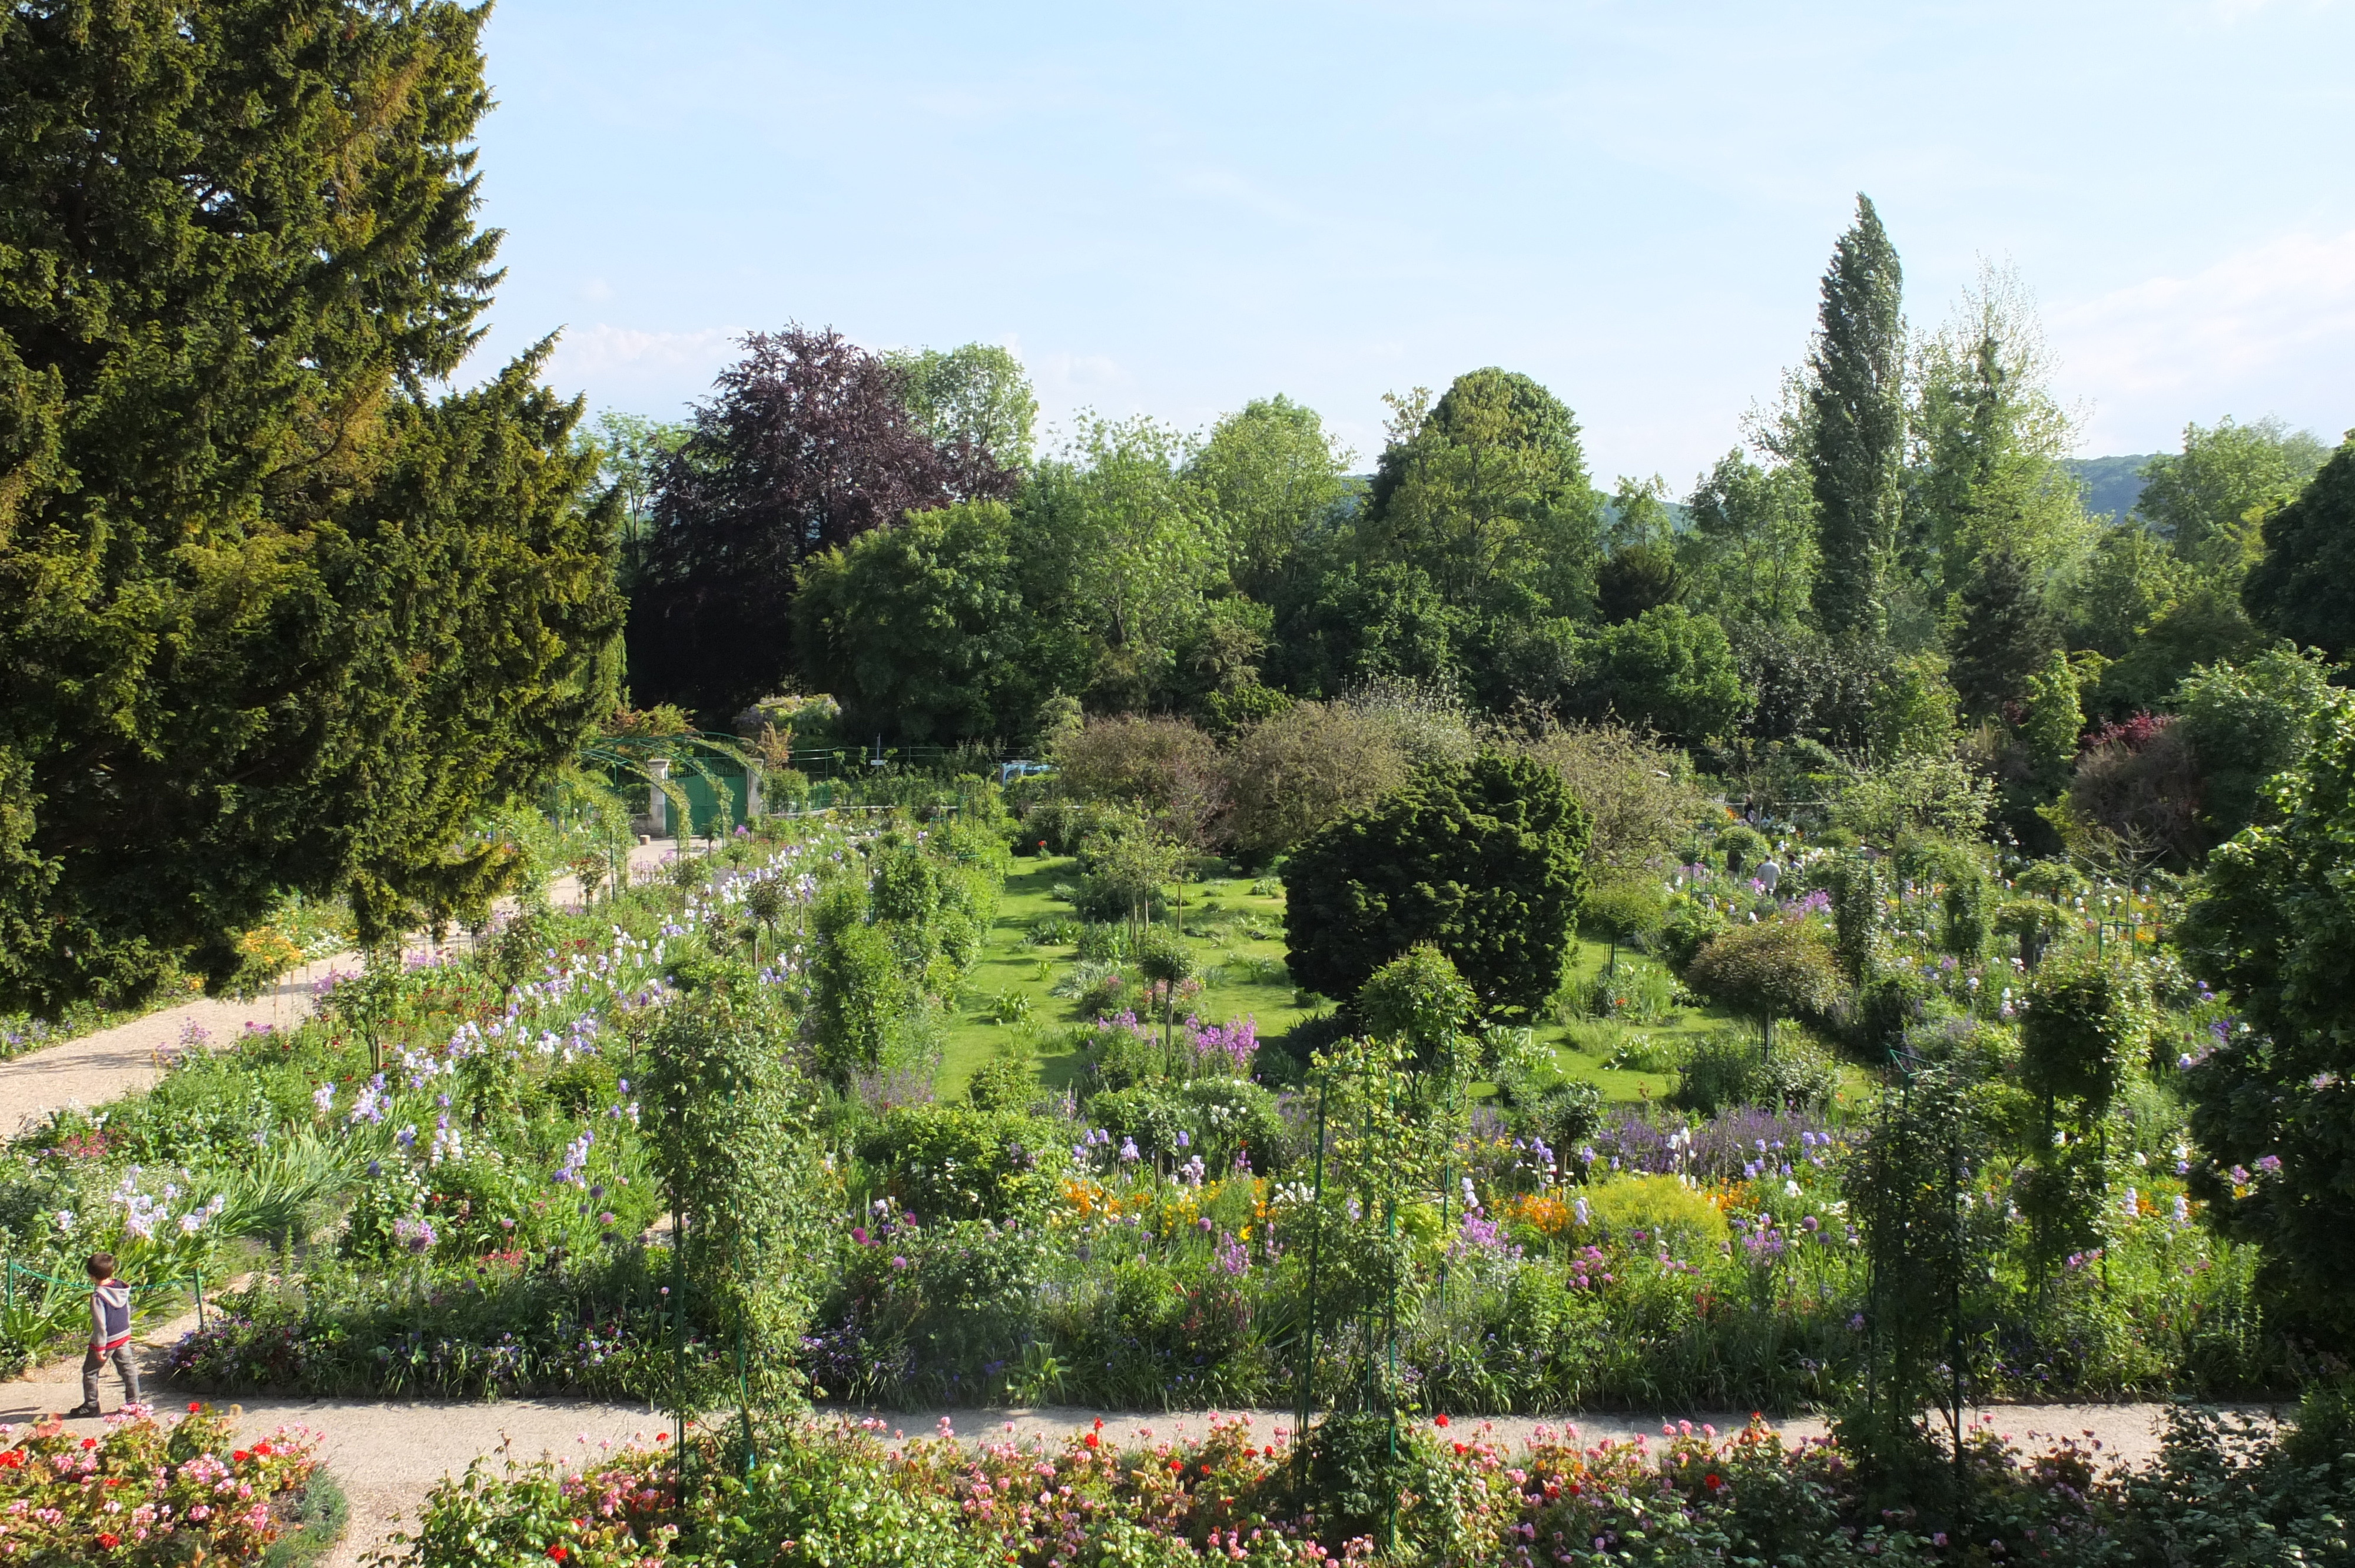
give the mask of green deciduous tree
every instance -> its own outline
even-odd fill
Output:
[[[2237,573],[2255,549],[2257,527],[2267,514],[2299,493],[2328,455],[2328,449],[2308,432],[2288,430],[2280,419],[2269,418],[2243,427],[2227,417],[2211,429],[2187,424],[2181,453],[2157,456],[2146,466],[2136,514],[2171,545],[2179,557],[2209,569]]]
[[[2196,760],[2200,781],[2199,813],[2210,843],[2223,842],[2251,822],[2271,818],[2271,803],[2264,788],[2274,776],[2296,768],[2306,756],[2315,718],[2329,705],[2333,670],[2316,657],[2277,648],[2240,665],[2201,666],[2182,683],[2169,703]]]
[[[538,388],[538,350],[472,393],[429,395],[471,350],[494,281],[496,233],[476,228],[473,136],[487,101],[476,37],[484,14],[447,3],[363,7],[282,0],[155,8],[16,7],[0,25],[0,1007],[136,997],[176,959],[225,978],[238,963],[232,939],[288,890],[351,890],[365,940],[380,941],[412,918],[483,908],[508,864],[493,844],[462,848],[472,818],[547,778],[612,701],[612,509],[581,510],[594,463],[571,445],[580,410]]]
[[[1815,504],[1808,471],[1803,464],[1782,462],[1761,468],[1738,449],[1721,459],[1697,484],[1687,503],[1694,528],[1678,546],[1691,583],[1690,600],[1727,618],[1753,617],[1771,621],[1796,620],[1808,606],[1816,567]]]
[[[1593,570],[1599,556],[1600,511],[1589,482],[1578,425],[1569,408],[1529,376],[1492,367],[1465,373],[1433,405],[1422,391],[1391,400],[1394,415],[1359,532],[1359,546],[1369,560],[1411,564],[1423,571],[1447,606],[1471,613],[1582,613],[1591,604]]]
[[[2209,1159],[2193,1172],[2193,1184],[2229,1234],[2263,1242],[2292,1295],[2343,1346],[2355,1343],[2355,1248],[2348,1245],[2355,1204],[2347,1172],[2355,1169],[2355,705],[2338,695],[2317,721],[2313,748],[2278,796],[2279,823],[2256,826],[2213,853],[2204,884],[2179,933],[2191,971],[2232,998],[2249,1028],[2227,1034],[2188,1075],[2194,1135]]]
[[[1285,573],[1296,562],[1302,535],[1329,522],[1347,493],[1346,466],[1353,454],[1336,445],[1316,411],[1281,396],[1251,401],[1242,409],[1221,418],[1187,466],[1187,476],[1219,515],[1228,545],[1230,569],[1236,588],[1263,601],[1271,601]]]
[[[1686,983],[1701,995],[1761,1020],[1764,1037],[1771,1043],[1774,1021],[1778,1017],[1819,1017],[1831,1008],[1844,990],[1831,939],[1819,924],[1798,918],[1775,918],[1730,927],[1702,947],[1684,973]]]
[[[1730,734],[1752,701],[1722,629],[1712,616],[1694,614],[1673,603],[1648,609],[1634,620],[1604,629],[1578,651],[1587,672],[1578,697],[1597,717],[1607,715],[1687,742],[1699,742]]]
[[[2009,557],[2039,593],[2049,577],[2076,561],[2092,541],[2079,482],[2062,465],[2075,441],[2073,421],[2050,390],[2050,359],[2030,297],[2011,270],[1986,265],[1951,321],[1920,345],[1910,431],[1914,453],[1904,506],[1902,558],[1909,585],[1934,615],[1985,575],[1991,556]]]
[[[1174,676],[1178,650],[1200,613],[1206,594],[1225,578],[1224,541],[1220,517],[1180,471],[1191,450],[1177,431],[1143,418],[1121,422],[1089,417],[1060,453],[1039,463],[1018,507],[1029,578],[1026,597],[1038,611],[1071,624],[1095,649],[1096,669],[1088,695],[1093,707],[1126,712],[1146,707]]]
[[[2248,575],[2242,598],[2252,618],[2266,630],[2343,660],[2355,652],[2355,431],[2351,434],[2296,498],[2267,517],[2263,524],[2264,556]]]
[[[1419,943],[1431,942],[1455,964],[1489,1013],[1525,1013],[1540,1006],[1559,985],[1586,883],[1580,862],[1590,829],[1587,818],[1555,773],[1532,760],[1483,753],[1465,763],[1436,764],[1400,792],[1319,831],[1295,852],[1285,869],[1287,961],[1300,983],[1333,997],[1350,998],[1374,971]]]
[[[1020,471],[1032,463],[1038,404],[1025,370],[1012,351],[996,344],[972,343],[953,350],[892,351],[882,356],[902,377],[901,399],[920,428],[942,449],[969,464],[984,461],[995,469]]]
[[[1878,638],[1886,626],[1888,585],[1901,518],[1903,447],[1905,348],[1900,263],[1870,199],[1859,195],[1856,224],[1840,238],[1821,287],[1819,337],[1809,366],[1808,398],[1813,428],[1807,461],[1817,513],[1818,561],[1812,602],[1823,629],[1836,637]]]
[[[994,737],[1012,742],[1026,740],[1041,704],[1055,691],[1083,683],[1091,664],[1084,646],[1032,613],[1023,595],[1023,572],[1013,514],[1003,503],[976,502],[910,515],[899,527],[874,530],[806,562],[794,603],[796,662],[806,682],[837,696],[849,735],[887,734],[912,742],[948,743]]]

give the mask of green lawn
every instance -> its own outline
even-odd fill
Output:
[[[1084,1022],[1075,1001],[1048,994],[1077,958],[1072,947],[1034,945],[1028,939],[1031,927],[1043,916],[1071,916],[1071,906],[1051,897],[1054,886],[1078,881],[1076,863],[1068,857],[1017,860],[960,1012],[947,1032],[940,1076],[941,1096],[954,1097],[1010,1028],[992,1022],[987,1012],[991,998],[1011,992],[1028,997],[1042,1052],[1044,1077],[1060,1087],[1076,1068],[1076,1059],[1062,1051],[1064,1027]],[[1249,877],[1188,884],[1183,916],[1186,937],[1208,983],[1188,1010],[1209,1023],[1252,1017],[1263,1038],[1287,1030],[1308,1011],[1295,1004],[1295,987],[1284,973],[1283,899],[1252,895]],[[1274,979],[1247,979],[1241,960],[1258,960]],[[1254,938],[1247,925],[1265,934]]]
[[[1054,887],[1077,882],[1076,862],[1065,856],[1019,860],[1007,881],[980,959],[945,1038],[938,1090],[944,1099],[960,1096],[973,1074],[1017,1026],[991,1021],[992,1000],[1010,994],[1028,998],[1046,1083],[1058,1088],[1070,1081],[1079,1064],[1063,1047],[1066,1027],[1085,1022],[1075,1001],[1049,994],[1077,959],[1071,945],[1033,945],[1028,932],[1042,916],[1071,916],[1071,906],[1052,896]],[[1187,885],[1184,915],[1186,936],[1207,983],[1188,1010],[1209,1023],[1252,1017],[1263,1039],[1281,1033],[1306,1015],[1284,971],[1283,898],[1252,894],[1252,878],[1232,878]],[[1755,1028],[1716,1009],[1672,1008],[1659,1022],[1646,1025],[1597,1023],[1569,1027],[1548,1022],[1541,1033],[1556,1045],[1556,1060],[1565,1075],[1595,1081],[1607,1101],[1662,1101],[1676,1087],[1675,1073],[1605,1067],[1614,1049],[1634,1036],[1672,1044],[1686,1038],[1729,1027]],[[1592,977],[1610,961],[1607,944],[1581,939],[1572,960],[1573,977]],[[1855,1104],[1868,1078],[1849,1067],[1849,1102]],[[1244,960],[1256,960],[1269,978],[1254,978]]]

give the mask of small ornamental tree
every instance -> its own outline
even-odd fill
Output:
[[[2112,1103],[2148,1044],[2151,1018],[2147,984],[2133,968],[2083,951],[2040,967],[2030,988],[2021,1024],[2021,1084],[2041,1108],[2041,1128],[2015,1181],[2015,1201],[2029,1222],[2040,1283],[2062,1255],[2102,1245],[2101,1215],[2112,1172],[2105,1129]]]
[[[1844,988],[1830,943],[1819,927],[1804,919],[1778,918],[1728,928],[1703,947],[1685,973],[1686,983],[1699,993],[1731,1008],[1761,1017],[1763,1043],[1771,1050],[1773,1023],[1777,1016],[1819,1016],[1838,1001]]]
[[[2203,889],[2177,932],[2190,969],[2239,1003],[2247,1029],[2232,1033],[2187,1075],[2193,1134],[2211,1162],[2194,1168],[2191,1184],[2230,1234],[2262,1243],[2317,1331],[2355,1344],[2355,705],[2340,694],[2318,716],[2307,762],[2272,791],[2278,822],[2251,828],[2214,853]]]
[[[1416,1069],[1425,1072],[1444,1061],[1452,1062],[1458,1039],[1465,1034],[1477,1009],[1477,999],[1446,956],[1432,944],[1421,944],[1377,971],[1359,992],[1356,1010],[1374,1037],[1401,1043],[1410,1050]]]
[[[1586,884],[1581,863],[1589,832],[1588,818],[1552,769],[1532,760],[1483,752],[1467,762],[1437,764],[1402,790],[1312,835],[1285,868],[1287,962],[1302,985],[1331,996],[1350,999],[1378,969],[1418,944],[1430,943],[1453,962],[1488,1013],[1527,1013],[1540,1006],[1560,984]]]
[[[1887,1090],[1871,1129],[1849,1157],[1843,1189],[1859,1195],[1855,1214],[1871,1270],[1867,1320],[1870,1364],[1864,1401],[1841,1414],[1836,1427],[1840,1442],[1855,1450],[1869,1487],[1881,1498],[1919,1508],[1946,1489],[1934,1476],[1941,1458],[1920,1417],[1925,1405],[1945,1416],[1954,1483],[1948,1505],[1959,1508],[1964,1412],[1973,1401],[1974,1326],[1990,1306],[1992,1262],[2000,1254],[2004,1222],[1999,1210],[1972,1202],[1988,1149],[1984,1098],[1950,1066],[1927,1066],[1906,1072]]]
[[[679,1227],[677,1291],[685,1290],[683,1330],[741,1362],[743,1391],[751,1404],[770,1409],[800,1397],[804,1382],[794,1366],[810,1311],[809,1274],[795,1262],[822,1246],[808,1163],[814,1100],[787,1065],[793,1025],[746,976],[716,975],[666,1007],[649,1039],[644,1090],[652,1162],[669,1192]]]

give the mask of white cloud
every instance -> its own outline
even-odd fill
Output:
[[[645,374],[684,370],[712,373],[730,356],[743,331],[738,328],[714,328],[687,332],[651,332],[602,323],[567,331],[560,340],[551,366],[551,378],[569,383],[630,379]]]
[[[2048,318],[2051,336],[2066,363],[2068,381],[2094,394],[2098,406],[2095,440],[2130,427],[2142,429],[2164,408],[2163,429],[2231,411],[2251,417],[2273,408],[2299,420],[2350,417],[2343,366],[2355,357],[2355,230],[2335,236],[2291,234],[2230,255],[2190,275],[2156,277],[2055,312]]]

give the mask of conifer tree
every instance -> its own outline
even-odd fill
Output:
[[[1877,639],[1886,627],[1886,587],[1900,520],[1904,414],[1905,345],[1900,263],[1869,198],[1859,194],[1856,224],[1841,237],[1821,285],[1820,335],[1810,363],[1809,406],[1814,429],[1808,458],[1817,508],[1820,561],[1813,592],[1814,608],[1824,630],[1837,638]]]
[[[1951,678],[1969,714],[1979,715],[1999,713],[2007,705],[2023,700],[2032,676],[2040,672],[2061,644],[2060,633],[2024,564],[2010,549],[1998,549],[1983,561],[1979,573],[1963,595],[1963,620],[1954,654]]]
[[[176,6],[18,5],[0,21],[0,1009],[134,998],[180,962],[224,977],[239,961],[234,940],[289,890],[352,892],[364,939],[482,905],[501,884],[510,858],[466,832],[479,809],[537,785],[611,700],[613,508],[581,509],[596,458],[570,441],[581,410],[537,385],[544,345],[474,393],[430,395],[476,344],[498,236],[475,227],[474,129],[488,102],[477,39],[485,11],[439,0],[191,0]]]

